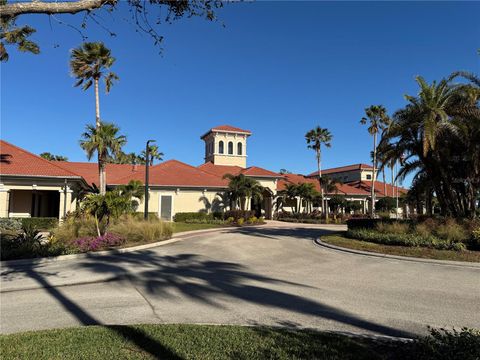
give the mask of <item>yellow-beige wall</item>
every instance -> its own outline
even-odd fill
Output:
[[[206,144],[205,153],[205,162],[212,162],[217,165],[238,166],[246,169],[247,151],[247,134],[242,134],[216,132],[210,134],[204,138]],[[224,150],[223,154],[219,154],[219,144],[222,140],[224,144]],[[233,154],[228,154],[228,143],[233,142]],[[238,143],[242,143],[242,154],[240,155],[237,151]],[[210,151],[213,147],[213,153]],[[213,144],[213,146],[209,146],[209,144]]]

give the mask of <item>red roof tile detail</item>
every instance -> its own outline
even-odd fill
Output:
[[[64,168],[55,162],[49,161],[3,140],[0,140],[0,151],[1,155],[0,172],[1,175],[12,175],[35,176],[57,177],[80,178],[79,174]]]
[[[150,168],[149,184],[153,186],[167,186],[200,187],[216,187],[223,188],[227,186],[228,181],[223,179],[220,177],[179,161],[175,160],[170,160],[154,166]],[[119,178],[109,182],[109,184],[116,185],[128,183],[130,180],[135,179],[143,182],[145,175],[144,170],[128,176],[123,178]]]
[[[82,176],[89,185],[94,184],[98,186],[99,179],[97,163],[91,162],[58,162],[59,165]],[[115,183],[116,180],[128,176],[132,176],[138,173],[145,174],[144,165],[116,164],[106,164],[106,176],[107,184]]]
[[[198,168],[206,172],[222,177],[226,174],[230,174],[234,175],[243,174],[247,176],[256,177],[263,177],[282,178],[283,175],[259,167],[253,166],[247,168],[243,168],[238,166],[214,165],[211,161],[198,166]]]
[[[277,186],[277,192],[285,189],[287,184],[293,184],[310,183],[314,185],[316,190],[320,193],[320,188],[318,180],[313,178],[309,178],[299,174],[286,174],[284,179],[278,181]],[[362,195],[367,196],[370,194],[365,190],[353,187],[348,184],[337,184],[336,186],[337,190],[331,193],[328,193],[328,195],[332,195],[336,194],[343,195]]]
[[[365,170],[373,170],[373,166],[366,164],[354,164],[352,165],[351,165],[340,167],[326,169],[322,170],[322,175],[330,174],[335,173],[352,171]],[[318,171],[316,171],[306,176],[308,177],[317,176],[318,176]]]
[[[398,188],[399,195],[406,194],[409,190],[402,187],[397,187],[390,185],[392,184],[384,183],[379,181],[375,181],[375,190],[376,196],[384,197],[385,196],[392,197],[396,196],[396,192]],[[348,185],[355,188],[365,190],[369,195],[371,192],[371,181],[356,181],[352,182],[349,182]],[[386,193],[384,192],[386,188]]]

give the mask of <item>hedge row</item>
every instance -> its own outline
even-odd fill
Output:
[[[388,224],[396,223],[397,222],[406,223],[410,224],[412,220],[405,220],[387,219],[383,219],[361,218],[353,218],[348,220],[347,221],[347,225],[349,230],[356,229],[372,229],[376,228],[377,224],[381,223]]]
[[[29,218],[0,218],[0,229],[7,230],[20,230],[26,227],[33,227],[39,230],[50,230],[58,225],[58,219],[51,217],[33,217]]]

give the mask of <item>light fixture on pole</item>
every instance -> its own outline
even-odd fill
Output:
[[[156,140],[148,140],[146,144],[145,165],[145,198],[144,215],[144,219],[148,221],[148,213],[149,193],[149,176],[150,156],[150,146],[149,148],[150,143],[156,142]]]

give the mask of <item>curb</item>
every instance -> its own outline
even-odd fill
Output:
[[[20,265],[41,265],[60,261],[98,257],[134,252],[134,251],[145,250],[152,248],[170,244],[193,237],[193,235],[198,235],[230,229],[230,227],[222,227],[220,228],[215,228],[209,229],[180,232],[175,236],[169,239],[136,246],[117,249],[100,251],[56,256],[56,257],[35,258],[12,260],[0,261],[0,267]]]
[[[447,266],[462,267],[466,267],[480,270],[480,263],[474,262],[455,261],[445,260],[440,260],[424,258],[419,258],[403,256],[386,254],[382,253],[377,253],[360,250],[351,249],[330,244],[323,242],[319,237],[313,241],[318,246],[319,246],[333,250],[339,251],[352,254],[359,255],[382,258],[420,263],[438,265]]]

